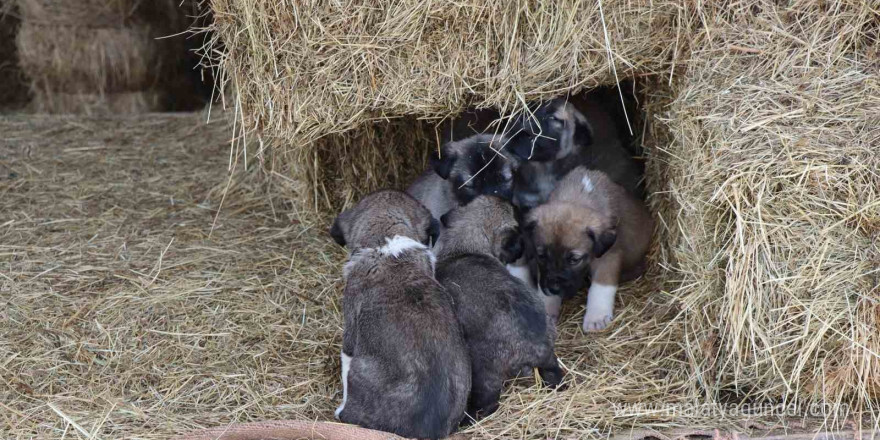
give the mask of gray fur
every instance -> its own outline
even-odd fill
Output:
[[[406,190],[406,192],[422,203],[431,213],[434,217],[439,219],[442,215],[459,205],[455,197],[454,191],[451,182],[442,178],[432,169],[428,169],[419,176]]]
[[[354,250],[365,247],[375,248],[385,245],[385,239],[397,235],[409,237],[419,242],[428,244],[431,237],[432,225],[437,226],[430,212],[414,198],[402,192],[393,190],[380,190],[365,196],[357,205],[339,214],[329,233],[339,244]]]
[[[495,195],[509,200],[512,195],[514,170],[518,163],[512,155],[505,154],[503,150],[507,139],[489,134],[476,134],[464,139],[449,142],[443,145],[440,156],[432,161],[432,168],[424,172],[405,190],[429,209],[434,217],[438,218],[453,208],[463,205],[479,195]]]
[[[438,244],[437,280],[444,285],[454,300],[456,316],[461,324],[471,357],[473,375],[471,396],[468,405],[468,414],[475,419],[496,411],[504,380],[514,377],[523,367],[538,367],[545,382],[552,386],[560,385],[562,373],[554,353],[555,327],[545,312],[543,303],[537,291],[528,287],[520,280],[510,275],[499,257],[508,252],[506,259],[513,261],[519,256],[508,251],[520,241],[512,206],[496,197],[481,196],[463,207],[455,209],[446,216],[446,229]]]
[[[408,195],[395,191],[380,191],[366,197],[353,208],[341,214],[334,224],[335,236],[354,249],[344,269],[343,313],[344,317],[343,354],[351,358],[348,370],[344,405],[337,413],[341,421],[397,434],[405,437],[442,438],[453,432],[464,416],[471,378],[470,361],[461,330],[454,313],[451,297],[434,278],[435,255],[422,243],[426,240],[426,230],[432,218],[429,211]]]

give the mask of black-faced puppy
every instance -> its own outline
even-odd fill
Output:
[[[435,256],[422,241],[426,239],[430,212],[404,193],[382,192],[366,197],[339,222],[342,240],[355,248],[344,268],[342,370],[343,400],[335,414],[343,422],[394,433],[409,438],[443,438],[453,432],[464,416],[470,388],[471,372],[467,348],[449,295],[434,278]],[[379,239],[383,242],[381,246],[374,246]]]
[[[473,375],[471,396],[468,405],[468,414],[475,419],[490,414],[496,410],[504,381],[514,376],[524,367],[538,367],[544,382],[555,387],[560,383],[563,375],[554,353],[555,329],[545,312],[539,293],[508,273],[504,265],[517,259],[522,251],[517,224],[512,206],[497,197],[481,196],[443,216],[446,228],[437,245],[438,264],[436,276],[453,298],[457,317],[461,324],[471,357]]]
[[[532,271],[536,273],[539,286],[545,294],[572,297],[584,284],[588,275],[591,279],[583,327],[583,331],[597,331],[606,328],[613,319],[614,300],[619,283],[638,277],[644,271],[644,257],[649,247],[653,230],[653,221],[645,205],[602,172],[579,167],[567,175],[557,186],[547,203],[536,208],[527,214],[524,228],[529,236],[527,250],[532,257]]]
[[[432,244],[436,242],[440,229],[440,223],[415,198],[402,192],[393,190],[381,190],[367,195],[354,207],[344,211],[335,219],[330,231],[331,237],[339,244],[353,250],[365,247],[376,248],[386,244],[385,239],[398,235],[412,238],[423,244]]]
[[[432,158],[432,169],[426,171],[407,188],[407,192],[428,208],[434,216],[438,218],[453,208],[467,203],[478,195],[494,195],[510,201],[513,190],[513,172],[517,163],[512,156],[503,154],[507,139],[489,134],[477,134],[464,139],[446,143],[441,149],[440,158]]]

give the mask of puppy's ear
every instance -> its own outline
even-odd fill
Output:
[[[536,228],[536,224],[537,224],[536,220],[527,216],[524,220],[524,222],[522,226],[522,230],[527,234],[531,234],[534,230]]]
[[[498,257],[502,263],[507,264],[517,261],[523,255],[523,247],[522,238],[518,231],[514,231],[507,234],[501,247]]]
[[[457,159],[457,155],[452,150],[449,143],[446,143],[441,149],[439,158],[432,156],[431,159],[431,164],[435,172],[443,179],[448,179],[451,172]]]
[[[575,122],[574,133],[573,137],[575,144],[579,145],[582,147],[588,146],[593,144],[592,128],[584,115],[576,109],[572,109]]]
[[[345,236],[344,231],[343,224],[346,220],[348,216],[348,211],[343,211],[334,221],[330,229],[329,234],[333,238],[335,242],[341,246],[345,246],[346,244]]]
[[[450,227],[450,222],[452,219],[452,215],[454,210],[450,210],[444,214],[440,217],[440,223],[441,223],[443,227],[448,228]]]
[[[610,229],[599,232],[598,234],[591,229],[588,229],[587,233],[593,242],[593,246],[592,253],[595,258],[599,258],[607,252],[613,245],[616,241],[617,237],[616,229]]]
[[[427,232],[431,246],[436,245],[440,234],[440,222],[432,216],[430,222]]]

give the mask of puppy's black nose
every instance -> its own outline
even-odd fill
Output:
[[[546,286],[547,291],[553,295],[560,295],[562,292],[562,287],[561,283],[557,280],[548,280],[548,282]]]

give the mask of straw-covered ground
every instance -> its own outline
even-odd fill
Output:
[[[280,419],[329,420],[341,397],[338,355],[341,341],[340,276],[345,253],[325,235],[329,218],[299,212],[294,183],[282,175],[265,173],[252,158],[245,172],[243,160],[229,156],[229,127],[220,121],[206,126],[201,114],[102,119],[10,116],[0,119],[0,294],[0,439],[97,438],[164,439],[189,429],[238,422]],[[527,378],[519,380],[506,392],[499,412],[468,430],[476,438],[596,438],[648,428],[829,428],[844,425],[830,413],[811,419],[715,412],[723,401],[707,395],[692,352],[698,351],[682,328],[674,296],[661,290],[659,266],[654,264],[649,276],[624,290],[622,312],[610,332],[586,337],[579,332],[582,297],[565,307],[558,347],[568,389],[550,393]]]

